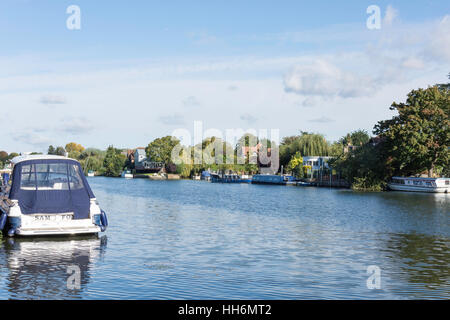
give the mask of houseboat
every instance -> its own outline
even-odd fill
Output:
[[[12,158],[13,167],[11,185],[3,185],[0,195],[0,229],[9,236],[67,235],[82,234],[94,234],[105,231],[108,225],[106,214],[99,206],[78,161],[61,156],[51,155],[29,155]]]
[[[257,174],[252,177],[251,183],[254,184],[267,184],[282,185],[295,184],[295,179],[293,176],[285,175],[281,175],[261,174]]]
[[[450,178],[428,178],[406,177],[393,177],[391,181],[388,185],[389,189],[396,191],[426,192],[433,193],[450,193]]]
[[[247,178],[247,179],[244,178],[239,175],[235,174],[227,174],[223,175],[215,174],[211,174],[211,182],[216,183],[249,183],[252,181],[251,180]]]

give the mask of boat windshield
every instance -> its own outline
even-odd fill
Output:
[[[47,159],[43,160],[27,160],[17,163],[14,167],[12,183],[9,198],[18,201],[22,214],[63,213],[74,212],[74,219],[84,219],[89,217],[90,207],[90,199],[95,197],[87,182],[80,165],[77,161],[69,159]]]
[[[32,164],[21,166],[21,175],[20,188],[23,190],[75,190],[84,188],[83,183],[78,168],[75,164],[68,165],[65,163],[49,163],[45,164]]]

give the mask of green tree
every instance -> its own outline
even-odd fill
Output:
[[[100,174],[104,174],[103,165],[104,159],[97,157],[91,157],[80,160],[81,165],[85,173],[85,174],[89,172],[91,170]]]
[[[334,157],[338,157],[342,155],[343,153],[343,144],[340,142],[332,142],[334,143],[330,143],[329,148],[329,156]]]
[[[87,148],[80,154],[78,158],[86,174],[89,170],[91,170],[96,172],[99,174],[104,174],[103,164],[106,153],[106,151],[101,150],[93,148]]]
[[[5,151],[0,151],[0,168],[4,168],[3,167],[6,163],[8,159],[8,153]]]
[[[304,132],[299,136],[293,137],[289,137],[284,139],[280,147],[280,164],[286,167],[293,156],[298,152],[299,152],[301,156],[328,156],[329,152],[329,144],[326,140],[323,135]]]
[[[300,153],[301,152],[296,152],[291,158],[286,168],[287,171],[290,172],[296,176],[296,177],[301,178],[303,177],[303,159]]]
[[[152,161],[159,162],[163,162],[167,166],[173,163],[171,158],[171,154],[174,147],[178,145],[181,142],[177,138],[170,136],[166,136],[164,137],[156,139],[150,143],[149,143],[145,150],[147,155]]]
[[[7,161],[8,161],[14,158],[15,157],[19,156],[19,154],[15,152],[13,152],[9,154]]]
[[[64,156],[66,152],[64,148],[62,146],[58,146],[56,149],[54,154],[56,155],[63,156]]]
[[[392,168],[395,174],[406,175],[418,174],[426,170],[429,176],[433,176],[437,167],[441,170],[449,166],[449,158],[450,132],[449,128],[450,90],[437,85],[426,89],[412,90],[408,95],[406,103],[392,103],[390,110],[397,110],[398,114],[389,120],[381,121],[374,127],[374,133],[384,139],[384,153],[390,157],[388,163]]]
[[[359,129],[348,134],[345,137],[341,138],[340,142],[344,145],[362,146],[369,142],[370,138],[370,136],[366,130]]]
[[[48,148],[47,154],[50,155],[54,155],[56,151],[54,147],[52,146],[54,145],[50,145]]]
[[[104,175],[106,176],[115,177],[120,176],[121,173],[125,165],[126,160],[126,156],[122,154],[121,155],[121,151],[122,150],[114,148],[111,144],[107,149],[103,164]]]
[[[68,157],[70,158],[79,160],[81,155],[81,153],[77,151],[72,151],[68,153]]]
[[[91,157],[95,157],[103,159],[105,157],[106,153],[106,151],[101,150],[94,148],[86,148],[80,155],[80,159],[85,159]]]
[[[371,144],[366,144],[356,149],[329,160],[329,164],[334,170],[340,174],[341,178],[345,179],[351,184],[353,189],[362,190],[368,190],[379,191],[385,188],[385,182],[390,174],[390,173],[386,168],[386,158],[382,150],[382,144],[377,145]]]

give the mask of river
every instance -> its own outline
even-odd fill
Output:
[[[450,299],[450,195],[393,192],[363,193],[337,189],[236,184],[216,184],[200,181],[154,181],[143,179],[128,180],[119,178],[92,177],[88,180],[102,208],[107,212],[110,226],[106,232],[97,236],[64,238],[2,239],[0,246],[0,299],[29,299]],[[367,282],[371,274],[366,271],[370,265],[379,269],[380,289],[369,289]],[[74,269],[80,277],[79,287],[70,285]]]

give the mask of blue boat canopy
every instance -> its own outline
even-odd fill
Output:
[[[86,180],[79,162],[66,158],[60,159],[37,159],[21,161],[15,164],[12,176],[12,184],[9,196],[10,200],[18,200],[22,214],[29,214],[48,213],[52,214],[74,212],[74,219],[84,219],[89,218],[90,206],[90,199],[95,197]]]

